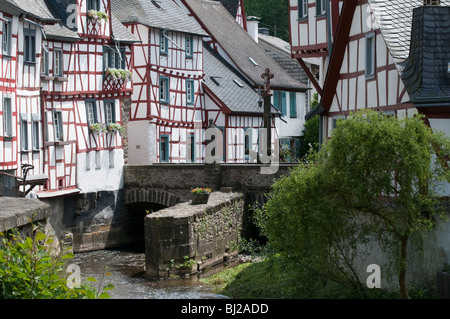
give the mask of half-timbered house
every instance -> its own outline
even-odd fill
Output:
[[[296,100],[296,93],[301,93],[303,97],[308,90],[307,86],[293,78],[268,54],[258,44],[247,31],[249,27],[248,17],[240,20],[228,11],[220,1],[192,0],[180,0],[208,34],[204,41],[226,60],[238,72],[244,77],[259,94],[265,90],[265,79],[261,76],[267,68],[275,75],[270,83],[272,97],[271,101],[277,111],[271,114],[271,122],[272,131],[271,136],[277,139],[272,141],[272,148],[278,150],[279,127],[275,123],[275,119],[283,116],[283,108]],[[217,117],[212,119],[215,125],[223,128],[224,135],[225,151],[224,157],[226,161],[242,161],[246,158],[233,156],[233,150],[234,140],[243,141],[245,136],[236,136],[235,124],[225,119],[219,111]],[[245,18],[244,4],[239,3],[238,8]],[[259,123],[255,122],[254,130],[264,126]],[[254,115],[262,117],[261,113],[255,111]],[[299,98],[298,103],[305,99]],[[241,24],[245,22],[245,29]],[[280,121],[279,125],[285,124]]]
[[[58,231],[68,231],[81,238],[98,213],[106,223],[113,220],[114,213],[119,207],[122,188],[123,152],[121,104],[130,97],[132,92],[130,66],[132,62],[131,47],[137,39],[114,17],[108,0],[79,1],[73,0],[40,1],[16,0],[1,2],[3,51],[1,56],[2,74],[2,144],[1,170],[8,175],[2,174],[2,185],[23,187],[24,195],[38,198],[51,204],[55,214],[52,218]],[[13,195],[9,190],[5,195]]]
[[[319,106],[308,114],[307,119],[320,113],[321,119],[321,139],[329,137],[338,118],[344,117],[351,112],[364,108],[370,108],[402,116],[412,115],[418,111],[417,105],[410,95],[405,77],[403,65],[410,55],[410,47],[416,39],[411,39],[413,13],[415,9],[423,6],[424,2],[419,0],[409,1],[379,1],[333,0],[329,1],[309,0],[290,0],[289,4],[291,53],[302,64],[305,58],[316,57],[322,59],[322,63],[325,67],[320,81],[313,82],[321,96]],[[447,1],[441,1],[441,5],[448,5]]]
[[[141,42],[133,47],[133,82],[134,86],[128,127],[129,145],[129,152],[128,156],[130,164],[148,164],[158,162],[170,162],[177,163],[202,161],[202,131],[204,120],[200,99],[203,74],[203,52],[202,37],[206,35],[193,18],[188,16],[176,3],[170,0],[160,1],[123,1],[113,0],[112,4],[120,20]],[[186,150],[193,149],[192,153]]]

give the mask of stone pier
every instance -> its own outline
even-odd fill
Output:
[[[145,218],[146,274],[152,278],[167,278],[173,276],[180,276],[197,273],[208,267],[218,264],[238,253],[237,246],[242,226],[242,219],[244,211],[244,195],[239,193],[212,192],[207,204],[193,205],[189,202],[184,202],[168,208],[149,214]]]

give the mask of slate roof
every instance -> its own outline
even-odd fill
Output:
[[[29,15],[34,18],[45,21],[55,22],[58,20],[52,14],[43,0],[1,0],[0,3],[3,10],[3,8],[7,9],[8,7],[17,9]]]
[[[156,1],[146,0],[111,0],[111,5],[115,15],[123,23],[139,23],[151,27],[168,30],[200,35],[207,35],[194,18],[190,16],[171,0],[160,0]]]
[[[410,56],[402,64],[403,71],[401,77],[410,97],[411,101],[416,104],[421,103],[425,105],[438,102],[446,102],[450,101],[450,78],[448,75],[448,64],[450,61],[450,7],[440,7],[428,6],[418,8],[414,10],[414,15],[410,48],[411,52]]]
[[[263,50],[239,24],[220,2],[216,1],[202,0],[185,0],[186,4],[197,18],[207,32],[217,41],[228,56],[241,72],[247,76],[255,86],[265,85],[261,75],[268,67],[275,77],[271,80],[271,87],[275,89],[293,91],[306,91],[308,88],[291,77]],[[251,62],[250,58],[254,60],[257,64],[256,66]]]
[[[209,45],[205,44],[203,54],[205,78],[204,76],[203,82],[229,109],[233,113],[254,113],[262,115],[264,111],[262,107],[260,108],[257,103],[260,98],[259,94],[250,83],[216,52]],[[280,114],[278,110],[273,106],[271,111],[275,114]]]
[[[293,78],[304,85],[308,85],[309,81],[307,76],[297,60],[291,57],[290,47],[289,43],[277,37],[271,36],[269,35],[259,34],[259,44],[274,60],[276,62]]]
[[[213,0],[220,2],[234,18],[236,18],[239,5],[239,0]]]
[[[423,6],[423,0],[369,0],[369,3],[374,14],[374,18],[380,29],[388,48],[396,63],[400,63],[407,59],[409,55],[413,9],[418,7]],[[441,5],[446,6],[450,5],[450,0],[441,0]],[[402,71],[401,66],[399,71]]]

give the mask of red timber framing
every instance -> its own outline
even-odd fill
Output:
[[[134,124],[142,121],[156,126],[155,136],[148,136],[156,142],[155,157],[156,161],[182,162],[186,161],[187,136],[195,135],[195,160],[201,160],[199,147],[202,135],[202,125],[201,84],[203,76],[203,51],[202,40],[201,36],[175,31],[171,31],[153,28],[137,23],[125,24],[129,31],[141,41],[133,46],[134,57],[132,67],[134,75],[132,102],[128,127],[131,128]],[[168,158],[160,159],[160,148],[161,136],[169,136]],[[187,56],[185,47],[186,37],[190,37],[193,46],[192,55]],[[161,38],[163,33],[167,39],[167,52],[161,52]],[[192,87],[193,95],[188,100],[187,86]]]

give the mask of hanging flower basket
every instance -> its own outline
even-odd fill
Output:
[[[94,22],[98,24],[101,24],[104,19],[105,23],[108,19],[108,15],[104,12],[95,10],[89,10],[88,15],[90,19]]]
[[[121,136],[123,136],[125,132],[125,130],[120,124],[116,123],[111,123],[107,126],[107,130],[112,133],[117,134],[117,133]]]
[[[102,134],[107,132],[107,129],[106,124],[102,123],[95,123],[90,126],[90,130],[94,133]]]
[[[209,199],[209,196],[211,192],[211,188],[202,188],[198,187],[192,190],[193,197],[192,198],[192,205],[204,204],[208,204],[207,203]]]

